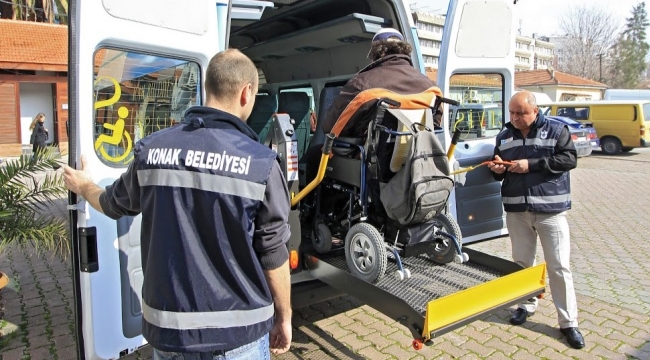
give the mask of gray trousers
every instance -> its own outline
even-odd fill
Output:
[[[539,236],[547,267],[549,284],[552,297],[558,313],[559,328],[578,327],[577,303],[570,266],[570,232],[565,212],[557,214],[550,214],[531,212],[508,212],[506,219],[512,245],[512,256],[514,261],[524,267],[530,267],[535,265],[537,242],[537,236]],[[530,312],[535,312],[537,305],[537,298],[532,298],[518,306]]]

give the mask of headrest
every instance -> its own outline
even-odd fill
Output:
[[[334,87],[326,87],[322,89],[320,94],[319,103],[318,113],[319,117],[323,117],[341,91],[342,86],[338,86]]]
[[[278,106],[278,102],[276,97],[268,94],[257,94],[255,100],[254,106],[252,112],[275,112]]]
[[[306,112],[310,110],[310,99],[308,94],[304,92],[281,92],[279,95],[279,99],[278,112]]]

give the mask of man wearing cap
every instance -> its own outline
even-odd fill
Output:
[[[326,134],[330,132],[341,114],[350,101],[362,91],[374,88],[381,88],[401,94],[414,94],[422,92],[435,85],[433,81],[413,67],[413,63],[411,58],[412,46],[406,42],[402,34],[394,28],[383,28],[374,35],[368,57],[373,61],[347,82],[323,118],[323,130]],[[361,136],[364,134],[347,134],[341,133],[340,136]],[[438,126],[440,123],[440,114],[435,120]]]

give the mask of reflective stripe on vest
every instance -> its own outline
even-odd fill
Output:
[[[162,169],[137,170],[138,180],[140,186],[155,186],[176,187],[189,188],[236,196],[258,201],[263,201],[266,185],[253,182],[247,180],[212,174],[190,171]]]
[[[202,312],[175,312],[159,310],[151,308],[143,300],[142,305],[142,313],[145,320],[149,323],[158,327],[170,329],[183,330],[214,328],[224,328],[241,327],[253,325],[266,321],[274,316],[274,304],[251,310],[237,310]]]
[[[528,196],[528,204],[546,204],[561,203],[571,201],[571,194],[563,194],[565,195],[545,196]],[[526,204],[526,197],[522,196],[517,196],[515,197],[503,197],[503,204]]]
[[[547,139],[533,138],[531,139],[526,139],[526,146],[539,146],[543,147],[554,148],[557,143],[557,139]],[[524,146],[524,142],[522,139],[518,139],[504,143],[499,146],[499,150],[502,152],[509,149],[517,147]]]

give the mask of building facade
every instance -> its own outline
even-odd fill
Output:
[[[520,71],[542,69],[547,69],[554,65],[555,57],[555,45],[551,42],[549,38],[533,34],[533,37],[527,37],[518,35],[516,39],[515,64],[515,70]],[[446,17],[443,15],[439,15],[416,11],[412,13],[413,18],[418,31],[419,45],[424,61],[425,67],[437,69],[439,66],[439,60],[442,37]]]
[[[47,143],[52,145],[56,144],[61,153],[67,153],[68,140],[66,130],[66,123],[68,119],[68,81],[67,76],[68,64],[68,26],[31,22],[0,19],[0,69],[0,157],[11,157],[31,152],[29,125],[38,113],[43,113],[46,118],[44,125],[48,130],[49,137]]]
[[[418,32],[419,44],[422,54],[425,66],[425,67],[438,68],[442,35],[446,16],[430,14],[422,12],[413,12],[413,16]]]
[[[517,35],[516,39],[515,60],[515,71],[520,71],[548,69],[553,66],[555,58],[555,45],[549,41],[549,38],[533,34],[533,37],[528,37]]]

